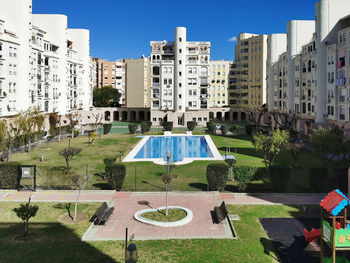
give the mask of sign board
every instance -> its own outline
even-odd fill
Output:
[[[22,178],[31,178],[31,167],[22,167]]]

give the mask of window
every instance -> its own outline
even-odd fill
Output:
[[[180,36],[179,41],[180,42],[182,42],[182,38]]]
[[[179,49],[179,53],[182,53],[182,49]]]
[[[164,79],[164,84],[167,85],[168,84],[167,79]]]
[[[180,70],[179,75],[180,76],[182,76],[182,72]]]
[[[179,64],[181,65],[182,64],[182,60],[179,60]]]
[[[183,98],[182,97],[181,93],[180,95],[179,93],[179,99]]]

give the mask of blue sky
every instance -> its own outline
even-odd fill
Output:
[[[92,0],[33,0],[33,13],[43,13],[64,14],[68,16],[68,26],[74,28],[86,28],[90,30],[90,41],[91,55],[111,60],[115,60],[119,58],[139,58],[142,54],[149,55],[150,51],[149,41],[154,40],[174,40],[174,27],[179,26],[187,27],[188,41],[211,41],[212,45],[211,54],[211,59],[234,59],[234,42],[227,41],[241,32],[247,32],[261,34],[279,33],[286,32],[286,22],[295,19],[314,19],[314,5],[317,0],[186,0],[102,0],[98,1]]]

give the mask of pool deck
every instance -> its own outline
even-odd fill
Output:
[[[185,158],[181,161],[178,161],[173,164],[177,165],[181,165],[188,164],[194,161],[215,160],[223,160],[222,156],[221,155],[210,136],[208,135],[200,135],[178,134],[172,134],[170,135],[162,135],[152,136],[155,137],[166,137],[173,136],[171,137],[183,136],[187,137],[188,136],[198,136],[203,137],[205,138],[208,145],[213,156],[213,157],[191,158]],[[129,153],[123,160],[123,162],[141,162],[148,161],[153,162],[156,164],[163,165],[167,165],[168,163],[162,158],[149,158],[135,159],[136,154],[137,154],[146,143],[151,136],[146,136],[142,138],[142,139]]]

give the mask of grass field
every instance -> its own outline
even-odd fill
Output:
[[[89,189],[108,189],[109,187],[103,177],[104,171],[104,166],[103,159],[110,157],[119,157],[120,151],[124,157],[137,143],[140,139],[136,135],[124,134],[108,134],[97,138],[94,144],[89,144],[86,135],[71,139],[71,147],[82,147],[82,152],[74,158],[71,162],[72,171],[85,175],[87,164],[90,177],[89,180]],[[64,174],[58,177],[56,171],[64,170],[65,164],[64,158],[58,155],[59,151],[68,146],[69,142],[67,138],[59,142],[50,143],[45,151],[40,148],[35,149],[29,153],[20,153],[12,156],[12,161],[23,164],[37,164],[39,173],[38,178],[38,185],[44,186],[51,185],[55,188],[59,187],[66,188],[72,183],[66,180]],[[123,190],[131,191],[135,190],[135,172],[136,174],[136,191],[164,191],[164,186],[161,180],[161,174],[168,172],[165,166],[157,165],[151,162],[138,162],[136,163],[125,163],[127,169],[127,173],[124,184]],[[237,165],[246,165],[258,167],[264,167],[262,155],[256,151],[251,140],[247,135],[229,136],[218,136],[210,135],[222,155],[226,152],[226,147],[230,147],[231,152],[236,156],[237,161]],[[179,176],[171,182],[171,190],[195,191],[207,189],[206,176],[206,168],[209,163],[213,163],[213,161],[195,161],[186,165],[176,166],[171,172]],[[288,192],[306,192],[311,191],[309,184],[309,177],[301,170],[296,170],[292,172],[287,189]],[[321,167],[322,163],[320,159],[306,151],[302,151],[299,157],[299,164],[301,168]],[[272,186],[270,182],[266,177],[258,178],[249,185],[248,191],[255,192],[272,191]],[[292,158],[288,152],[283,152],[276,158],[275,165],[292,167]],[[226,188],[227,191],[237,191],[236,182],[229,182]],[[45,161],[41,163],[40,158],[44,151]],[[214,161],[219,163],[224,161]]]
[[[5,263],[35,263],[94,262],[124,262],[124,241],[81,242],[81,237],[89,226],[89,222],[80,222],[73,224],[63,224],[58,219],[66,213],[65,205],[54,203],[38,203],[39,209],[37,216],[30,221],[29,231],[37,237],[29,241],[18,241],[14,239],[23,232],[23,225],[11,210],[19,204],[2,202],[0,206],[0,262]],[[238,236],[238,240],[219,240],[209,239],[153,241],[136,241],[140,262],[150,263],[157,262],[180,262],[189,263],[216,262],[220,263],[243,262],[278,262],[274,250],[258,220],[264,217],[303,217],[303,208],[299,206],[236,206],[228,205],[229,213],[240,215],[240,221],[233,222]],[[100,204],[79,204],[79,211],[92,215]]]

